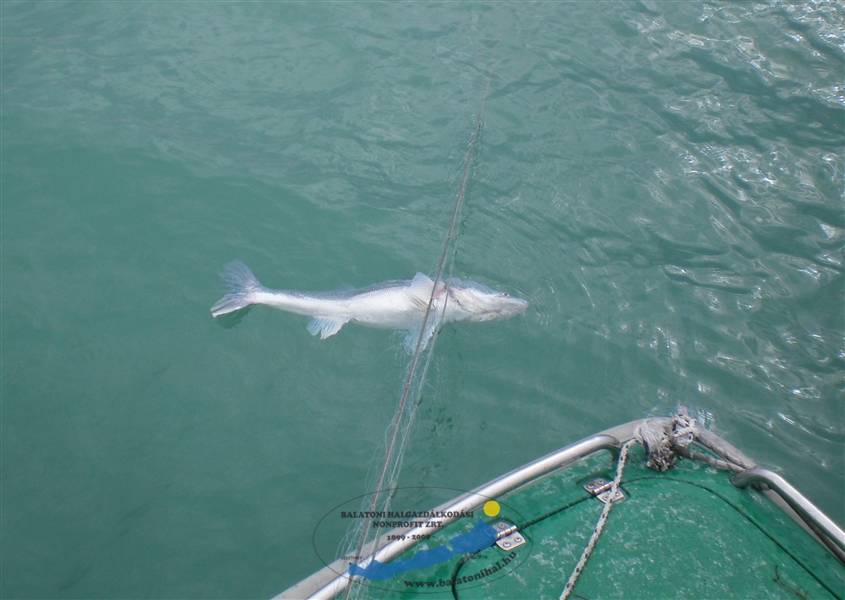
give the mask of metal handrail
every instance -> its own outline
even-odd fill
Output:
[[[843,551],[845,551],[845,532],[840,528],[826,515],[787,481],[779,475],[768,469],[752,468],[735,474],[731,477],[731,481],[735,486],[743,488],[749,485],[763,483],[775,492],[806,522],[819,534],[826,537]]]

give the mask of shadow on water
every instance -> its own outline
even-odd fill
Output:
[[[252,307],[247,307],[232,313],[223,315],[214,319],[218,326],[228,329],[236,327],[246,316],[252,309]]]

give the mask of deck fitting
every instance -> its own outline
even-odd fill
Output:
[[[496,544],[501,550],[510,551],[526,543],[524,536],[518,531],[517,526],[506,521],[499,521],[492,526],[498,531]]]
[[[595,497],[604,504],[611,500],[611,493],[612,481],[602,478],[597,478],[592,480],[583,486],[585,490]],[[616,502],[620,502],[625,499],[625,495],[621,488],[617,488],[616,494],[612,501]]]

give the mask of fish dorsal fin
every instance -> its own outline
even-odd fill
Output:
[[[434,283],[432,279],[425,274],[418,271],[414,277],[411,282],[410,286],[416,288],[425,288],[428,290],[429,294]]]
[[[415,307],[421,311],[425,311],[431,298],[432,288],[434,284],[433,280],[426,275],[418,272],[411,281],[409,285],[410,298]]]
[[[349,319],[328,317],[315,317],[308,323],[307,328],[310,333],[315,336],[319,334],[321,339],[326,339],[338,333],[343,326],[348,322]]]
[[[414,354],[421,336],[423,338],[420,344],[420,351],[424,350],[427,346],[435,332],[440,325],[440,316],[434,313],[430,314],[424,332],[422,331],[421,324],[413,328],[409,329],[403,343],[405,351],[409,354]]]

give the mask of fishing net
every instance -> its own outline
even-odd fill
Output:
[[[367,514],[386,514],[390,509],[410,436],[433,354],[449,295],[444,293],[442,304],[435,304],[435,294],[442,289],[451,273],[454,260],[457,229],[465,198],[466,187],[475,158],[481,130],[484,105],[483,101],[464,158],[463,172],[458,189],[450,222],[436,270],[431,295],[424,313],[419,335],[409,363],[399,402],[386,432],[383,460],[379,462],[377,474],[367,479],[374,482],[373,493],[365,498],[361,511]],[[365,568],[369,558],[380,548],[377,529],[373,528],[373,517],[356,520],[345,536],[339,554],[351,563]],[[367,597],[368,587],[357,577],[352,579],[345,592],[345,599]]]

